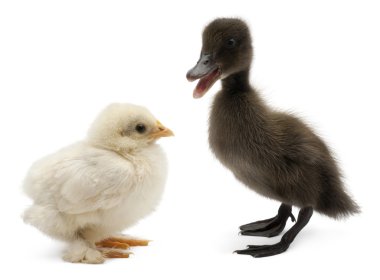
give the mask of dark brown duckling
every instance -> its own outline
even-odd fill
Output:
[[[359,212],[359,207],[350,197],[344,189],[337,164],[325,143],[304,123],[293,115],[276,111],[267,106],[258,93],[249,83],[249,74],[253,53],[249,28],[242,20],[230,18],[222,18],[212,21],[203,31],[203,44],[200,58],[195,67],[188,71],[186,78],[190,81],[200,79],[194,91],[194,98],[201,98],[219,78],[222,82],[222,89],[217,93],[212,106],[209,124],[209,144],[216,157],[228,168],[232,171],[236,178],[261,195],[277,200],[282,203],[275,217],[241,226],[241,235],[273,237],[279,235],[283,230],[289,217],[295,221],[292,211],[292,205],[301,208],[296,223],[282,236],[281,241],[274,245],[250,246],[246,249],[235,251],[239,254],[246,254],[255,257],[263,257],[279,254],[286,251],[297,235],[309,221],[314,210],[320,213],[336,219],[351,215]]]

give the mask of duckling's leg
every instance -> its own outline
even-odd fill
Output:
[[[263,245],[259,246],[253,245],[249,245],[247,249],[243,250],[238,250],[234,252],[241,254],[250,255],[253,257],[263,257],[270,256],[282,253],[282,252],[286,251],[297,235],[306,225],[309,221],[313,213],[313,207],[307,207],[301,209],[298,216],[298,219],[295,225],[291,228],[282,236],[281,241],[275,244],[271,245]]]
[[[290,217],[293,222],[295,222],[295,219],[292,213],[292,206],[282,203],[278,211],[278,213],[275,217],[265,220],[255,222],[241,226],[240,229],[241,230],[240,234],[245,235],[254,236],[258,236],[271,237],[279,235],[283,230],[289,217]]]

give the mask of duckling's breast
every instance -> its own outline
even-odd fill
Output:
[[[276,156],[277,152],[268,147],[265,137],[267,133],[265,126],[265,120],[259,118],[260,112],[255,112],[255,108],[247,97],[242,95],[229,96],[220,92],[216,97],[213,104],[209,121],[209,140],[210,148],[221,163],[233,172],[234,175],[243,183],[258,192],[266,196],[273,196],[271,190],[266,166],[271,165],[272,158]]]

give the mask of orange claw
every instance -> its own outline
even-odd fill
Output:
[[[113,251],[106,251],[108,252],[103,252],[103,256],[106,258],[129,258],[130,253],[125,252]]]
[[[138,239],[134,239],[114,237],[111,237],[96,243],[97,247],[99,243],[100,244],[124,244],[129,246],[146,246],[148,245],[150,241],[148,240]],[[104,246],[102,247],[113,248],[118,248],[123,249],[125,248],[117,247],[110,247]]]
[[[97,247],[106,248],[111,248],[124,249],[128,249],[130,247],[129,244],[115,241],[108,239],[106,239],[95,243]]]

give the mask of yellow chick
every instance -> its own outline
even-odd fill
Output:
[[[129,256],[128,252],[120,249],[126,249],[130,246],[147,245],[148,241],[139,239],[128,238],[122,235],[121,231],[131,226],[156,209],[162,195],[167,175],[167,161],[164,152],[155,142],[159,138],[173,135],[172,131],[161,124],[146,108],[130,104],[111,104],[101,112],[90,128],[86,139],[71,145],[34,163],[27,174],[23,187],[26,193],[35,203],[24,212],[23,218],[25,222],[34,226],[51,237],[70,243],[62,258],[67,262],[102,263],[107,258],[125,258]]]

